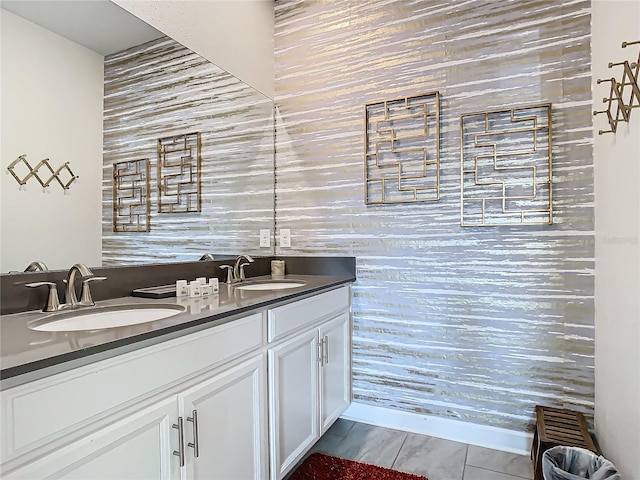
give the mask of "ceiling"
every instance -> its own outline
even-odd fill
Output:
[[[155,29],[109,0],[0,0],[0,6],[4,9],[103,55],[109,55],[163,36],[163,33]]]

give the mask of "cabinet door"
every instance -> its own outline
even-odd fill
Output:
[[[25,467],[3,474],[3,479],[36,479],[47,478],[83,480],[89,479],[96,480],[139,480],[158,479],[167,480],[180,478],[179,457],[172,454],[179,446],[178,431],[171,426],[176,420],[178,412],[175,396],[130,415],[130,416],[55,452],[32,462]]]
[[[237,366],[216,375],[179,395],[180,411],[185,421],[186,475],[189,480],[262,480],[267,478],[268,465],[267,446],[266,390],[266,367],[263,353]],[[195,457],[197,445],[199,455]]]
[[[323,358],[321,370],[321,394],[320,398],[321,420],[321,434],[323,434],[346,409],[351,401],[351,335],[350,316],[347,312],[332,320],[320,328],[320,338],[322,342]]]
[[[271,480],[280,480],[301,459],[304,454],[319,438],[318,383],[318,344],[317,329],[311,329],[269,350],[268,356],[270,414],[271,472]]]

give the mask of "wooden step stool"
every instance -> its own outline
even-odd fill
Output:
[[[542,454],[550,448],[558,445],[584,448],[598,454],[598,450],[588,431],[584,417],[582,413],[566,409],[562,409],[540,406],[535,406],[537,422],[530,456],[534,463],[534,480],[542,480]]]

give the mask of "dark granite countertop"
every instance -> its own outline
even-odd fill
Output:
[[[96,330],[87,330],[71,332],[55,332],[37,331],[29,328],[51,314],[33,311],[0,316],[0,380],[3,389],[107,358],[231,321],[242,316],[355,281],[353,276],[301,275],[287,275],[286,279],[294,279],[306,282],[304,286],[281,290],[250,291],[237,289],[233,286],[221,284],[219,294],[201,298],[173,297],[158,300],[135,297],[124,297],[96,302],[96,307],[126,304],[162,304],[181,305],[185,311],[171,317],[142,324]],[[270,279],[268,277],[255,277],[249,280]]]

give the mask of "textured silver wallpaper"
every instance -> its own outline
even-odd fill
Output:
[[[280,0],[275,4],[276,106],[276,227],[291,229],[292,249],[277,248],[279,254],[356,255],[358,280],[354,287],[354,395],[357,402],[519,430],[531,428],[534,404],[565,406],[592,415],[594,394],[594,240],[590,65],[590,3],[581,1],[464,1],[458,2],[369,0],[297,1]],[[549,102],[553,104],[553,226],[460,227],[460,114],[497,108]],[[363,200],[364,104],[438,90],[441,95],[441,199],[436,202],[366,206]]]
[[[103,187],[103,266],[166,261],[195,261],[205,252],[233,255],[243,253],[271,255],[273,248],[259,248],[259,229],[273,229],[274,220],[273,155],[273,101],[173,40],[167,37],[106,57],[105,72]],[[201,132],[202,211],[187,213],[158,213],[157,168],[157,140],[162,137]],[[141,159],[149,157],[151,166],[151,218],[150,233],[113,233],[112,200],[113,163]]]

